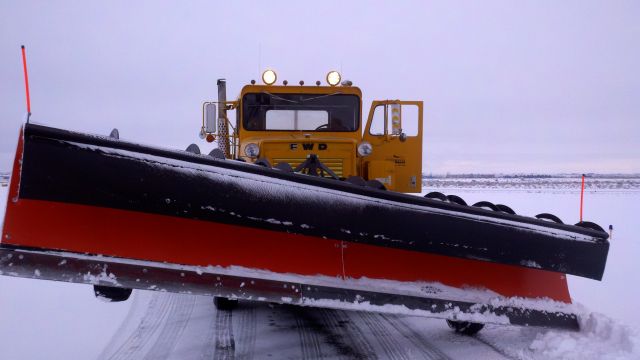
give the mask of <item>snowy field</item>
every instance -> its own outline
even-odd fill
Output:
[[[640,241],[636,235],[639,231],[640,190],[633,181],[618,186],[612,179],[606,186],[590,184],[585,195],[584,218],[606,227],[615,226],[608,263],[602,282],[570,277],[569,284],[574,301],[585,306],[581,332],[498,326],[488,326],[476,337],[456,336],[442,320],[252,303],[242,303],[239,309],[230,312],[216,311],[209,298],[183,295],[135,291],[130,301],[123,303],[105,303],[94,299],[90,286],[15,278],[0,276],[0,359],[199,359],[264,358],[268,359],[327,358],[434,359],[640,359],[640,340],[638,333],[640,314],[635,307],[640,301],[640,291],[633,280],[640,271]],[[425,192],[436,190],[461,196],[469,203],[485,200],[508,205],[521,215],[551,212],[570,224],[578,221],[579,191],[573,178],[564,183],[529,181],[528,186],[496,186],[458,178],[456,183],[429,182]],[[8,187],[0,187],[0,216],[4,212]]]
[[[458,175],[446,176],[435,176],[423,178],[423,186],[429,189],[449,190],[460,189],[487,189],[531,192],[537,190],[545,192],[554,192],[579,191],[581,184],[580,174],[544,175],[524,175],[477,175],[473,177],[462,177]],[[602,192],[613,191],[640,191],[640,175],[611,175],[587,174],[585,184],[585,188],[590,191]]]

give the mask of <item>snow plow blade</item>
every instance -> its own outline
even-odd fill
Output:
[[[20,137],[10,185],[1,243],[3,251],[31,251],[38,253],[101,255],[105,258],[180,266],[252,269],[269,272],[266,280],[278,282],[282,274],[340,279],[341,283],[328,286],[336,295],[327,298],[341,301],[364,293],[371,302],[408,305],[435,298],[419,291],[410,296],[397,288],[403,284],[427,284],[453,289],[463,295],[449,296],[450,291],[443,291],[439,301],[477,310],[490,305],[484,294],[481,301],[469,300],[466,289],[481,289],[492,294],[491,299],[545,299],[566,304],[571,303],[565,273],[596,279],[602,279],[609,246],[606,232],[359,186],[346,182],[286,172],[246,163],[140,145],[111,138],[78,133],[27,123]],[[352,281],[370,279],[370,294],[360,290],[353,292]],[[3,260],[0,269],[6,275],[33,277],[29,272],[16,272]],[[53,280],[88,282],[74,277],[70,280],[59,274],[49,276]],[[123,276],[113,271],[123,287],[141,288],[123,280]],[[378,288],[385,281],[398,282],[394,286]],[[317,305],[327,306],[331,301],[316,301]],[[257,297],[257,291],[250,291],[247,296]],[[177,287],[164,284],[168,292]],[[232,278],[244,276],[228,273]],[[306,280],[298,284],[313,284]]]

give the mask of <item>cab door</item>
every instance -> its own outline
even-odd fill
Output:
[[[423,101],[415,101],[385,100],[372,102],[367,124],[364,131],[363,140],[369,142],[372,146],[372,154],[362,159],[363,173],[370,180],[376,179],[381,182],[390,190],[401,192],[414,193],[422,192],[422,152],[423,120]]]

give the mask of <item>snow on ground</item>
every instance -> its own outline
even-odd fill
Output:
[[[91,286],[0,276],[0,350],[0,359],[94,359],[101,349],[105,347],[127,314],[130,303],[107,303],[95,300]],[[7,193],[7,187],[0,187],[0,219],[4,218]]]
[[[632,185],[616,186],[608,182],[605,188],[592,187],[585,195],[585,220],[593,221],[604,227],[615,226],[606,272],[602,282],[573,277],[568,280],[574,300],[584,305],[581,332],[576,332],[492,325],[487,327],[476,337],[457,336],[448,329],[442,320],[405,316],[376,315],[359,312],[306,308],[260,303],[245,303],[232,313],[215,311],[210,298],[152,292],[134,291],[130,301],[123,303],[105,303],[94,299],[90,286],[0,276],[0,344],[2,359],[90,359],[94,358],[109,359],[173,359],[227,358],[231,355],[241,358],[359,357],[400,358],[453,358],[495,359],[502,357],[520,359],[640,359],[640,342],[637,335],[640,313],[634,307],[640,300],[640,291],[634,284],[634,275],[640,273],[640,240],[635,238],[640,226],[636,221],[640,192]],[[568,223],[578,222],[579,193],[574,185],[555,186],[550,190],[541,186],[503,188],[475,184],[469,180],[464,186],[446,186],[437,190],[461,196],[469,203],[484,200],[509,205],[519,214],[532,215],[550,211]],[[3,213],[8,188],[0,187],[0,217]]]
[[[554,331],[538,334],[529,347],[533,352],[541,357],[550,357],[568,359],[582,359],[586,358],[603,359],[613,359],[623,357],[634,352],[634,348],[640,345],[628,328],[621,326],[606,316],[596,313],[591,313],[580,318],[581,333],[559,333]]]
[[[535,175],[520,174],[522,175],[472,175],[468,176],[460,175],[439,176],[423,177],[423,187],[443,190],[459,188],[466,189],[470,188],[488,190],[488,189],[530,192],[537,189],[546,192],[550,192],[570,190],[577,191],[581,188],[580,174]],[[640,190],[640,174],[629,175],[625,174],[586,174],[585,189],[599,192],[610,191]]]
[[[91,286],[15,278],[3,276],[0,279],[0,346],[2,359],[93,359],[104,348],[125,318],[129,304],[110,304],[96,300],[93,295]]]

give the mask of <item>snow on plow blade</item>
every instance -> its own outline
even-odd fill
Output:
[[[348,298],[364,292],[350,290],[350,279],[382,279],[404,283],[436,283],[452,289],[479,288],[488,291],[501,298],[544,298],[570,304],[565,273],[601,280],[609,246],[605,232],[358,186],[345,182],[285,172],[242,162],[149,147],[109,138],[76,133],[27,123],[20,138],[11,181],[1,244],[3,251],[29,250],[46,253],[103,255],[110,258],[189,266],[258,269],[268,272],[268,281],[278,281],[277,273],[342,279],[342,283],[328,286]],[[431,295],[409,296],[392,288],[376,289],[376,281],[369,285],[372,298],[395,302],[408,306],[413,296],[430,301]],[[470,301],[462,296],[458,307],[480,310],[487,300]],[[9,263],[3,260],[0,269],[6,274],[31,275],[6,268]],[[456,303],[456,296],[437,299]],[[176,287],[165,285],[168,292]],[[52,279],[65,280],[56,274]],[[139,287],[122,283],[126,287]]]

